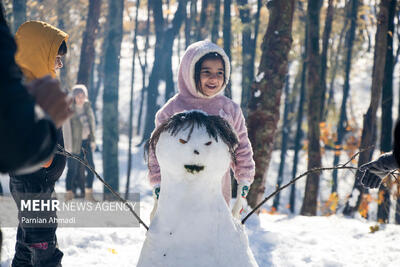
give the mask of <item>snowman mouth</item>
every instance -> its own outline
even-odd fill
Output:
[[[193,174],[198,173],[203,170],[204,170],[204,166],[196,165],[184,165],[184,167],[186,170],[188,172]]]

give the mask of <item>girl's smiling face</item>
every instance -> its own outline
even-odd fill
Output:
[[[201,91],[204,95],[209,96],[213,96],[219,92],[224,84],[225,80],[225,76],[223,62],[219,59],[207,59],[201,64],[200,73],[200,83]]]

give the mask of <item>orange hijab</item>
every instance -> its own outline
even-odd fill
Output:
[[[17,52],[15,56],[15,60],[21,69],[25,77],[28,82],[45,76],[50,75],[54,78],[56,77],[55,66],[55,60],[62,42],[68,40],[68,34],[53,26],[47,23],[39,21],[28,21],[21,25],[16,32],[15,38],[17,45]]]

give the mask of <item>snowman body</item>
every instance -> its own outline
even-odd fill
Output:
[[[230,210],[223,197],[221,186],[223,176],[230,166],[231,158],[227,145],[218,137],[218,141],[208,135],[205,129],[200,126],[195,126],[189,138],[188,129],[181,131],[174,136],[167,132],[161,134],[155,150],[160,167],[161,177],[161,188],[158,207],[146,236],[137,267],[177,267],[216,266],[243,267],[258,266],[248,244],[248,239],[243,225],[232,217]]]

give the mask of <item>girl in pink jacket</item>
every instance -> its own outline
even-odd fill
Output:
[[[211,42],[207,41],[199,41],[189,46],[185,52],[180,64],[178,76],[178,87],[179,93],[174,96],[156,113],[155,124],[157,127],[175,114],[183,111],[187,111],[195,109],[203,111],[210,115],[218,115],[227,120],[235,131],[239,139],[239,145],[236,150],[236,164],[231,165],[238,183],[238,197],[232,212],[235,217],[239,218],[241,210],[249,189],[250,184],[253,182],[255,171],[255,165],[253,159],[253,151],[249,140],[244,117],[239,105],[223,95],[222,93],[229,80],[230,74],[230,61],[223,49]],[[148,163],[150,184],[153,186],[153,191],[156,201],[160,190],[160,183],[161,179],[159,166],[154,151],[150,150]],[[231,187],[230,170],[227,171],[222,180],[223,194],[228,206],[231,198]],[[157,200],[152,213],[153,215],[157,207]]]

